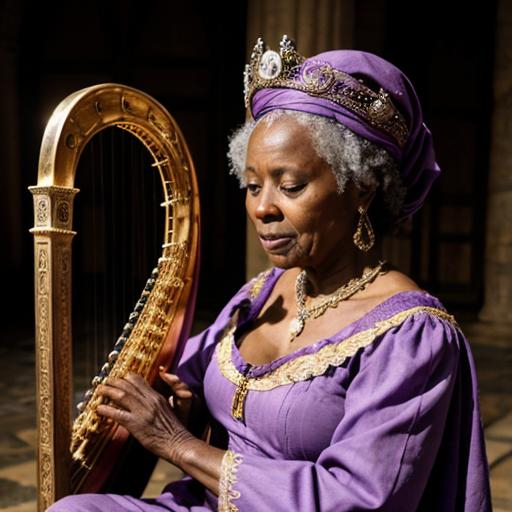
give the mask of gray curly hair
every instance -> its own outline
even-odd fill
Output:
[[[388,229],[396,222],[403,204],[405,193],[400,177],[397,163],[386,150],[356,134],[336,121],[317,115],[296,111],[278,109],[267,114],[257,121],[248,120],[232,134],[229,140],[228,159],[231,173],[237,177],[242,188],[246,186],[245,170],[247,149],[249,139],[256,125],[264,121],[269,125],[282,116],[291,117],[308,129],[314,147],[318,155],[330,165],[335,177],[339,194],[343,192],[348,181],[351,180],[356,184],[376,187],[379,200],[373,202],[380,203],[387,220],[386,224]]]

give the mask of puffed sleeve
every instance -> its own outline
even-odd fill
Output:
[[[330,446],[323,450],[316,461],[274,460],[250,454],[241,455],[229,450],[223,460],[218,510],[242,511],[306,511],[339,512],[372,510],[401,512],[417,510],[438,453],[459,368],[460,347],[463,336],[457,328],[447,321],[422,313],[410,317],[399,326],[388,331],[354,356],[359,367],[346,391],[345,412],[332,437]],[[444,507],[435,510],[456,510]]]
[[[240,289],[224,307],[215,320],[210,326],[198,334],[188,339],[185,344],[182,354],[172,368],[171,371],[179,376],[190,388],[193,392],[202,397],[203,393],[203,381],[205,372],[213,354],[216,345],[225,328],[229,322],[234,310],[240,307],[248,298],[251,288],[254,284],[253,280],[243,285]]]

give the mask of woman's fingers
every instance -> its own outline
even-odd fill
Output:
[[[161,379],[167,384],[173,388],[178,384],[181,382],[178,376],[176,375],[167,373],[161,370],[159,374]]]
[[[161,371],[160,376],[164,382],[166,382],[172,389],[173,393],[182,398],[191,398],[193,395],[190,389],[177,375],[166,373]]]
[[[149,386],[145,380],[141,377],[137,375],[132,373],[127,373],[124,377],[120,378],[108,378],[104,385],[115,388],[120,389],[128,393],[136,396],[144,394],[144,389]]]
[[[96,410],[99,414],[115,421],[122,424],[125,424],[129,418],[128,416],[128,412],[122,409],[119,409],[110,405],[104,404],[99,404]]]
[[[153,393],[152,389],[146,381],[140,376],[129,372],[124,378],[113,378],[109,379],[103,384],[99,386],[98,390],[101,395],[110,400],[116,405],[130,411],[140,403],[147,400],[149,394]]]
[[[117,406],[129,411],[133,408],[133,396],[128,392],[124,389],[107,384],[103,384],[98,387],[98,391],[103,397],[108,399],[112,402]]]
[[[183,399],[190,399],[193,397],[193,393],[188,388],[186,389],[180,389],[176,390],[174,394],[176,395],[176,397]]]

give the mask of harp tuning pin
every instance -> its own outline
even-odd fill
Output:
[[[142,299],[138,301],[135,307],[135,312],[140,313],[144,307],[145,299],[143,303]]]
[[[79,412],[83,412],[85,408],[86,404],[85,402],[81,402],[77,404],[77,409]]]
[[[108,362],[106,362],[102,367],[101,369],[100,376],[103,375],[107,375],[110,370],[110,366]]]
[[[151,275],[152,275],[153,279],[154,278],[158,277],[159,273],[159,271],[158,267],[155,267],[152,271]]]
[[[95,376],[92,380],[91,382],[92,386],[96,387],[101,383],[102,379],[100,376]]]
[[[111,351],[108,356],[108,361],[110,364],[114,363],[117,359],[119,355],[119,352],[116,350]]]
[[[124,334],[124,330],[123,333],[123,335],[119,337],[114,347],[114,351],[120,351],[124,346],[127,340],[127,338]]]
[[[135,311],[131,313],[129,317],[130,322],[134,321],[139,317],[139,313]]]
[[[93,394],[93,390],[89,389],[90,390],[87,390],[84,396],[85,401],[89,401],[92,398]]]

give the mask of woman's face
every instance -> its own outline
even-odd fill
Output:
[[[362,203],[359,190],[350,183],[341,196],[337,191],[336,181],[329,165],[317,155],[307,129],[291,117],[282,116],[269,123],[262,121],[256,126],[249,140],[246,164],[246,178],[247,184],[246,207],[264,249],[274,265],[283,268],[299,267],[315,269],[328,268],[340,260],[345,251],[354,249],[352,238],[357,222],[357,207]]]

